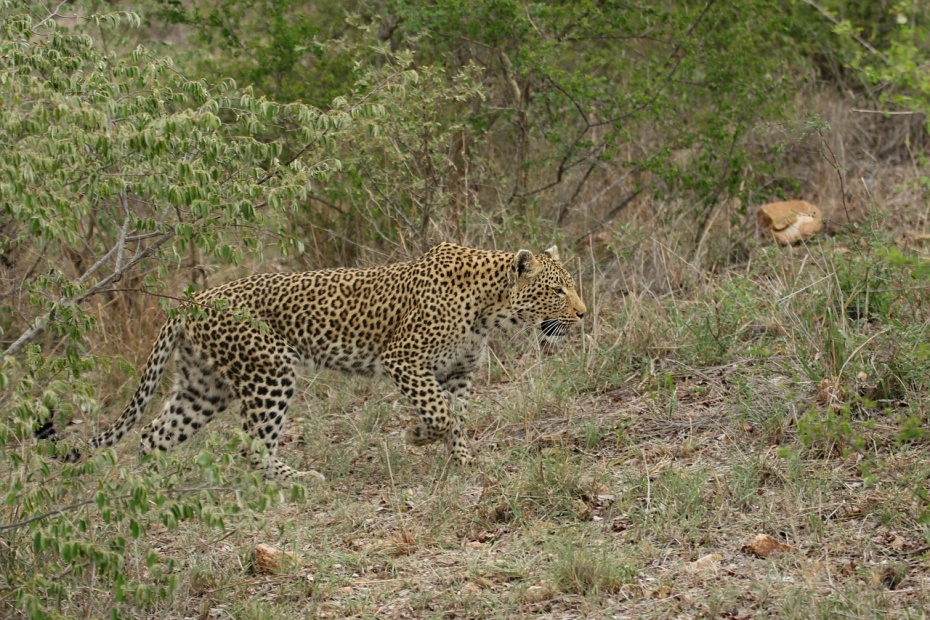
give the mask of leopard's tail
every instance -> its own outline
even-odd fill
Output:
[[[133,428],[148,406],[159,385],[170,357],[176,346],[183,329],[183,324],[180,318],[175,317],[168,320],[161,329],[145,364],[141,381],[132,398],[125,408],[120,417],[113,425],[96,436],[89,443],[93,448],[108,447],[118,443],[126,433]]]
[[[95,448],[112,446],[121,440],[126,433],[131,430],[148,406],[159,385],[171,354],[176,347],[183,330],[183,320],[176,317],[168,320],[161,329],[145,364],[141,381],[132,398],[117,421],[111,426],[90,440],[91,447]],[[57,433],[51,420],[47,420],[35,433],[36,438],[57,441]],[[81,456],[75,449],[66,454],[60,454],[58,457],[70,462],[78,460]]]

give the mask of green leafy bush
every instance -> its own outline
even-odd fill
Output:
[[[99,311],[87,311],[91,300],[164,287],[158,277],[186,259],[237,262],[245,252],[260,253],[264,245],[258,228],[285,224],[284,214],[306,197],[310,185],[328,177],[341,163],[313,148],[336,139],[354,123],[379,114],[381,110],[349,101],[329,114],[304,104],[276,104],[224,79],[216,83],[185,78],[168,59],[139,47],[127,53],[104,50],[92,37],[60,26],[57,13],[42,14],[32,3],[9,1],[0,4],[0,90],[5,109],[0,119],[0,252],[6,276],[2,293],[4,350],[0,354],[0,494],[3,498],[0,606],[33,617],[99,616],[108,608],[117,617],[130,606],[161,610],[177,585],[173,566],[143,542],[153,523],[173,530],[181,520],[195,520],[209,527],[223,527],[229,519],[251,519],[266,506],[289,496],[277,487],[261,487],[250,474],[229,480],[230,464],[199,457],[196,465],[175,457],[135,471],[117,463],[113,451],[106,451],[74,466],[52,462],[53,447],[31,443],[35,427],[52,417],[93,421],[101,410],[96,383],[113,361],[87,347],[88,336],[98,327]],[[85,21],[112,26],[140,23],[135,14],[78,15]],[[299,251],[303,242],[285,234],[278,237],[282,251]],[[184,481],[188,474],[210,482],[192,485]],[[244,497],[230,493],[233,487],[251,489]]]

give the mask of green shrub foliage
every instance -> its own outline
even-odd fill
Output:
[[[77,6],[69,21],[28,2],[0,3],[0,214],[0,256],[5,274],[0,329],[5,342],[0,357],[0,493],[3,497],[0,606],[7,617],[13,608],[31,617],[98,616],[109,609],[118,617],[126,604],[147,607],[155,614],[176,586],[172,567],[154,551],[136,546],[154,523],[170,529],[191,518],[209,526],[223,526],[228,518],[245,519],[281,496],[281,489],[259,487],[247,475],[236,486],[254,487],[244,502],[227,493],[230,487],[211,458],[197,459],[197,485],[183,486],[185,463],[136,469],[114,468],[114,453],[96,454],[76,466],[50,461],[51,446],[33,444],[33,430],[48,418],[94,420],[100,409],[95,384],[112,362],[86,349],[85,338],[98,325],[87,304],[101,296],[125,295],[128,289],[160,290],[160,277],[193,256],[209,261],[235,262],[245,253],[260,254],[268,234],[287,222],[286,214],[340,165],[331,146],[354,124],[382,114],[377,106],[346,100],[326,113],[302,103],[275,103],[226,78],[214,82],[186,77],[166,58],[139,46],[127,52],[112,51],[82,30],[137,25],[140,17],[126,12],[89,16]],[[274,236],[283,250],[301,250],[300,241],[281,233]],[[130,551],[144,563],[127,566]],[[58,22],[75,21],[82,25],[68,30]],[[393,86],[413,76],[398,75]]]

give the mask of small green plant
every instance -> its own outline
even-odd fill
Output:
[[[598,447],[607,435],[607,432],[599,422],[595,420],[585,424],[583,431],[583,437],[584,445],[587,450],[593,450],[598,448]]]
[[[746,509],[755,505],[758,500],[759,491],[764,486],[765,472],[765,462],[760,460],[753,460],[735,464],[728,477],[726,486],[732,496],[733,500]]]
[[[677,414],[678,410],[678,405],[677,390],[675,384],[675,376],[671,373],[665,373],[651,378],[649,389],[649,402],[656,416],[671,418]]]
[[[714,508],[721,500],[717,482],[704,471],[679,468],[671,465],[647,479],[637,480],[635,492],[640,501],[629,509],[636,523],[645,530],[659,532],[661,536],[687,541],[691,544],[700,545],[706,543],[708,523],[714,519]]]
[[[741,275],[731,275],[707,287],[707,294],[702,296],[702,303],[693,304],[688,316],[689,328],[692,338],[686,351],[693,354],[693,363],[702,366],[715,365],[725,362],[730,356],[732,351],[740,346],[745,337],[747,327],[765,317],[765,299],[752,279]]]
[[[901,424],[898,436],[898,441],[905,443],[922,441],[927,438],[928,434],[926,421],[915,415],[907,415]]]
[[[539,453],[526,455],[524,476],[515,498],[519,500],[524,512],[538,516],[545,515],[549,518],[567,517],[572,518],[578,516],[579,507],[577,501],[583,493],[582,470],[578,467],[574,458],[561,447],[543,448]]]
[[[633,582],[636,575],[636,569],[621,558],[615,557],[605,545],[592,549],[583,543],[566,545],[558,550],[551,569],[552,578],[562,591],[583,596],[595,596],[617,592],[625,585]]]
[[[236,620],[275,620],[279,617],[275,610],[262,601],[249,601],[236,606],[232,611],[232,617]]]
[[[860,428],[852,423],[849,406],[843,406],[838,408],[826,407],[822,409],[812,408],[806,411],[798,420],[798,435],[802,445],[811,454],[820,458],[830,458],[836,456],[844,456],[852,451],[861,451],[866,444],[866,439]]]

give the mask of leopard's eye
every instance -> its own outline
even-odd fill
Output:
[[[563,296],[567,294],[563,287],[555,286],[551,288],[554,291],[558,294]]]

